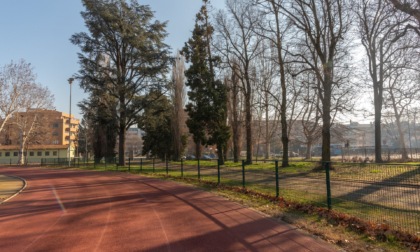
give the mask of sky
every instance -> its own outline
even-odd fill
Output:
[[[43,86],[47,86],[55,98],[55,109],[68,114],[70,105],[70,86],[67,80],[79,70],[77,54],[80,51],[78,47],[70,43],[69,39],[73,34],[86,31],[83,19],[79,13],[85,9],[80,0],[0,0],[0,30],[1,34],[0,45],[0,66],[4,66],[12,61],[16,62],[22,59],[31,64],[37,77],[37,82]],[[195,16],[203,2],[199,0],[139,0],[139,4],[149,5],[155,13],[155,18],[160,21],[168,21],[167,30],[168,36],[165,42],[170,45],[174,53],[181,48],[191,35],[195,20]],[[82,116],[77,104],[87,96],[77,82],[73,82],[72,91],[71,111],[79,120]],[[223,8],[225,0],[211,0],[211,4],[217,9]]]

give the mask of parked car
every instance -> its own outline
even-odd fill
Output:
[[[201,159],[206,160],[210,160],[213,158],[209,155],[205,155],[207,154],[203,155],[202,155]]]
[[[298,153],[291,151],[289,151],[288,154],[289,157],[298,157],[299,155]],[[281,152],[277,154],[272,154],[272,156],[278,158],[282,158],[283,156],[283,152]]]
[[[289,157],[297,157],[300,155],[298,153],[291,151],[289,151]]]

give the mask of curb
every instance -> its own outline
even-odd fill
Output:
[[[9,197],[5,199],[2,201],[0,201],[0,205],[10,200],[19,194],[26,188],[27,184],[26,180],[20,177],[16,176],[12,176],[6,175],[9,177],[18,179],[22,181],[24,185],[23,186],[21,189]]]

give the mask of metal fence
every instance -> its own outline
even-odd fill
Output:
[[[303,165],[291,162],[291,167],[281,168],[278,161],[261,161],[248,166],[244,162],[238,163],[228,162],[224,165],[219,165],[218,160],[182,160],[178,162],[163,161],[156,159],[139,159],[128,161],[127,166],[119,167],[114,163],[107,163],[97,164],[72,160],[72,166],[78,166],[89,169],[101,169],[127,171],[135,173],[150,173],[168,175],[175,177],[192,178],[203,181],[209,181],[225,185],[242,187],[272,196],[281,197],[288,201],[303,203],[331,209],[377,224],[385,224],[397,230],[408,232],[416,236],[420,236],[420,166],[401,164],[343,163],[325,163],[321,166],[318,161]],[[64,161],[57,163],[53,160],[44,160],[43,165],[69,165]]]

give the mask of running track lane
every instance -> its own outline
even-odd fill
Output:
[[[7,251],[292,251],[336,251],[332,246],[321,240],[312,237],[284,223],[275,221],[259,213],[215,195],[187,186],[171,182],[122,173],[61,170],[49,170],[38,168],[1,168],[0,173],[25,178],[28,184],[26,189],[18,196],[0,206],[0,251]]]

